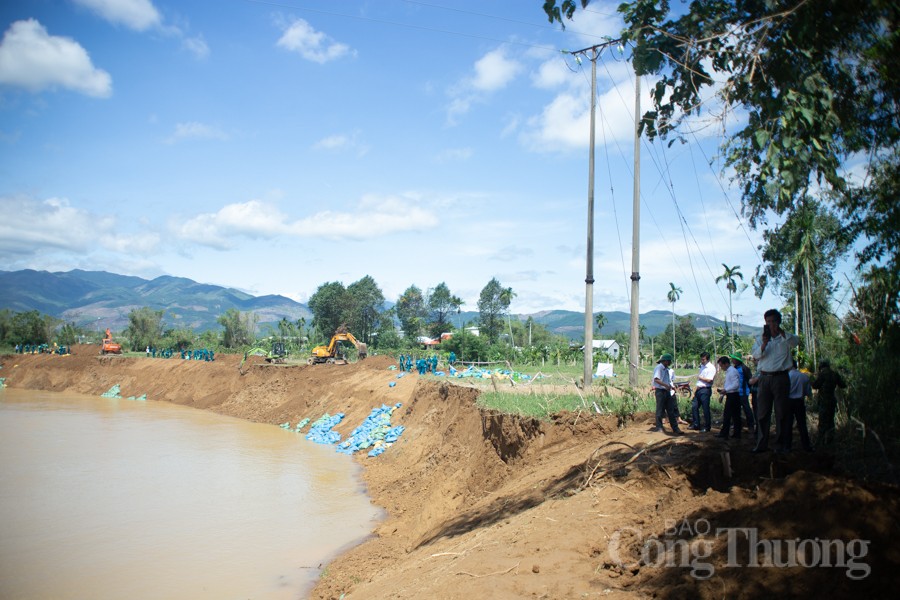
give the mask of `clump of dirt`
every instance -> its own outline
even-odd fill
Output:
[[[814,594],[892,596],[900,579],[898,489],[862,483],[835,471],[828,454],[755,455],[749,452],[751,441],[723,442],[706,433],[675,437],[647,431],[654,417],[644,414],[620,429],[615,416],[562,412],[545,421],[508,415],[477,408],[478,390],[443,378],[392,371],[393,357],[375,356],[351,365],[273,365],[253,356],[239,369],[241,357],[217,355],[215,362],[109,356],[99,358],[97,346],[75,347],[75,356],[19,355],[2,357],[4,375],[10,387],[99,395],[118,383],[124,396],[147,394],[148,400],[172,402],[273,425],[342,412],[346,416],[337,429],[344,437],[377,406],[399,404],[392,421],[407,428],[400,440],[378,458],[357,456],[370,497],[387,512],[369,539],[332,561],[311,593],[313,598],[447,598],[698,597],[810,596]]]

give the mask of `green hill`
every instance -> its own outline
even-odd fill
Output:
[[[310,320],[311,314],[307,307],[286,297],[269,295],[256,297],[236,289],[198,283],[186,278],[164,276],[151,280],[102,272],[75,270],[67,272],[54,272],[23,270],[12,272],[0,271],[0,307],[19,312],[34,310],[89,328],[120,330],[128,325],[128,315],[132,310],[144,307],[165,311],[164,319],[169,326],[200,331],[219,328],[217,318],[229,309],[257,313],[261,325],[278,323],[283,317],[293,321],[302,317]]]
[[[162,276],[151,280],[99,271],[74,270],[66,272],[22,270],[18,271],[0,271],[0,308],[20,312],[35,310],[89,328],[121,330],[128,325],[128,315],[132,310],[144,307],[165,311],[164,319],[168,326],[202,331],[219,328],[217,318],[230,309],[258,314],[260,325],[275,324],[284,318],[295,323],[300,317],[311,320],[312,314],[306,305],[278,295],[254,296],[235,289],[200,283],[182,277]],[[528,314],[513,314],[513,318],[525,321],[530,317],[556,334],[575,340],[583,339],[584,317],[581,311],[552,310]],[[630,314],[620,311],[596,311],[604,313],[608,321],[601,331],[600,338],[612,337],[616,332],[628,333],[630,329]],[[671,312],[659,310],[641,314],[640,321],[648,335],[654,336],[664,331],[671,322]],[[700,330],[724,326],[724,322],[717,318],[690,313],[695,325]],[[453,325],[477,322],[478,312],[467,311],[452,319]],[[385,302],[385,309],[393,304]]]

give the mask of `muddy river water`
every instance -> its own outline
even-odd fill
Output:
[[[8,389],[0,389],[0,599],[168,599],[284,599],[305,597],[320,572],[319,567],[342,549],[365,538],[381,516],[363,493],[356,466],[348,457],[276,426],[257,424],[171,404]]]

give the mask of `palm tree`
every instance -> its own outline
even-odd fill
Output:
[[[297,328],[299,332],[300,342],[301,349],[303,346],[305,335],[306,320],[304,317],[300,317],[296,323]]]
[[[503,306],[507,313],[508,324],[510,335],[510,343],[513,348],[515,348],[514,340],[511,325],[511,317],[508,308],[511,303],[512,299],[518,295],[512,290],[511,286],[502,290],[501,291],[498,299]]]
[[[608,320],[603,313],[597,313],[595,318],[597,326],[598,332],[598,336],[602,329],[608,322]]]
[[[732,296],[737,290],[737,283],[735,277],[743,281],[743,275],[740,270],[740,266],[729,267],[723,263],[724,270],[723,274],[717,277],[714,281],[717,283],[725,281],[729,296],[730,339],[732,353],[735,350],[733,333],[734,323],[732,305]]]
[[[667,295],[667,299],[672,305],[673,346],[673,357],[676,357],[675,330],[675,314],[674,307],[676,302],[678,301],[683,290],[675,285],[674,283],[670,282],[670,289]]]

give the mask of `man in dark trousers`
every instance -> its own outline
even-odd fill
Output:
[[[713,382],[716,375],[716,367],[710,360],[710,356],[708,352],[702,352],[700,355],[700,361],[701,365],[699,371],[695,394],[692,403],[692,413],[693,421],[690,428],[696,430],[703,432],[709,432],[711,428],[711,419],[710,402]],[[705,422],[701,424],[701,411]]]
[[[730,434],[733,439],[741,439],[741,406],[740,397],[741,375],[739,369],[730,361],[730,357],[722,356],[717,361],[720,370],[725,370],[725,376],[723,387],[717,390],[726,397],[723,415],[722,429],[716,437],[728,440]]]
[[[756,428],[756,419],[755,414],[750,404],[750,382],[752,374],[749,368],[744,362],[743,358],[740,354],[734,353],[728,356],[732,361],[733,366],[739,371],[741,378],[739,394],[740,400],[740,404],[747,422],[747,426],[748,430],[751,434],[755,434]]]
[[[783,450],[781,426],[789,399],[790,382],[788,374],[793,365],[792,350],[800,344],[797,336],[786,332],[781,328],[782,317],[777,309],[769,309],[764,315],[765,323],[762,333],[756,338],[752,352],[759,370],[757,420],[757,444],[751,451],[755,453],[767,452],[773,408],[775,413],[776,429],[776,450]]]
[[[835,428],[836,401],[836,389],[846,387],[845,382],[839,373],[831,369],[829,360],[821,360],[819,371],[811,382],[811,387],[818,391],[819,420],[817,442],[818,447],[832,442]]]
[[[794,361],[792,369],[789,373],[790,384],[789,405],[782,428],[785,450],[789,452],[792,448],[792,432],[795,419],[796,421],[801,443],[805,451],[812,452],[812,447],[808,431],[805,403],[807,397],[811,396],[810,379],[808,374],[798,370],[796,361]]]
[[[654,371],[652,384],[656,400],[656,416],[655,427],[650,431],[663,432],[663,417],[667,415],[674,435],[684,435],[679,427],[675,407],[675,400],[671,393],[674,388],[669,372],[669,366],[672,362],[673,358],[671,354],[666,353],[661,356]]]

